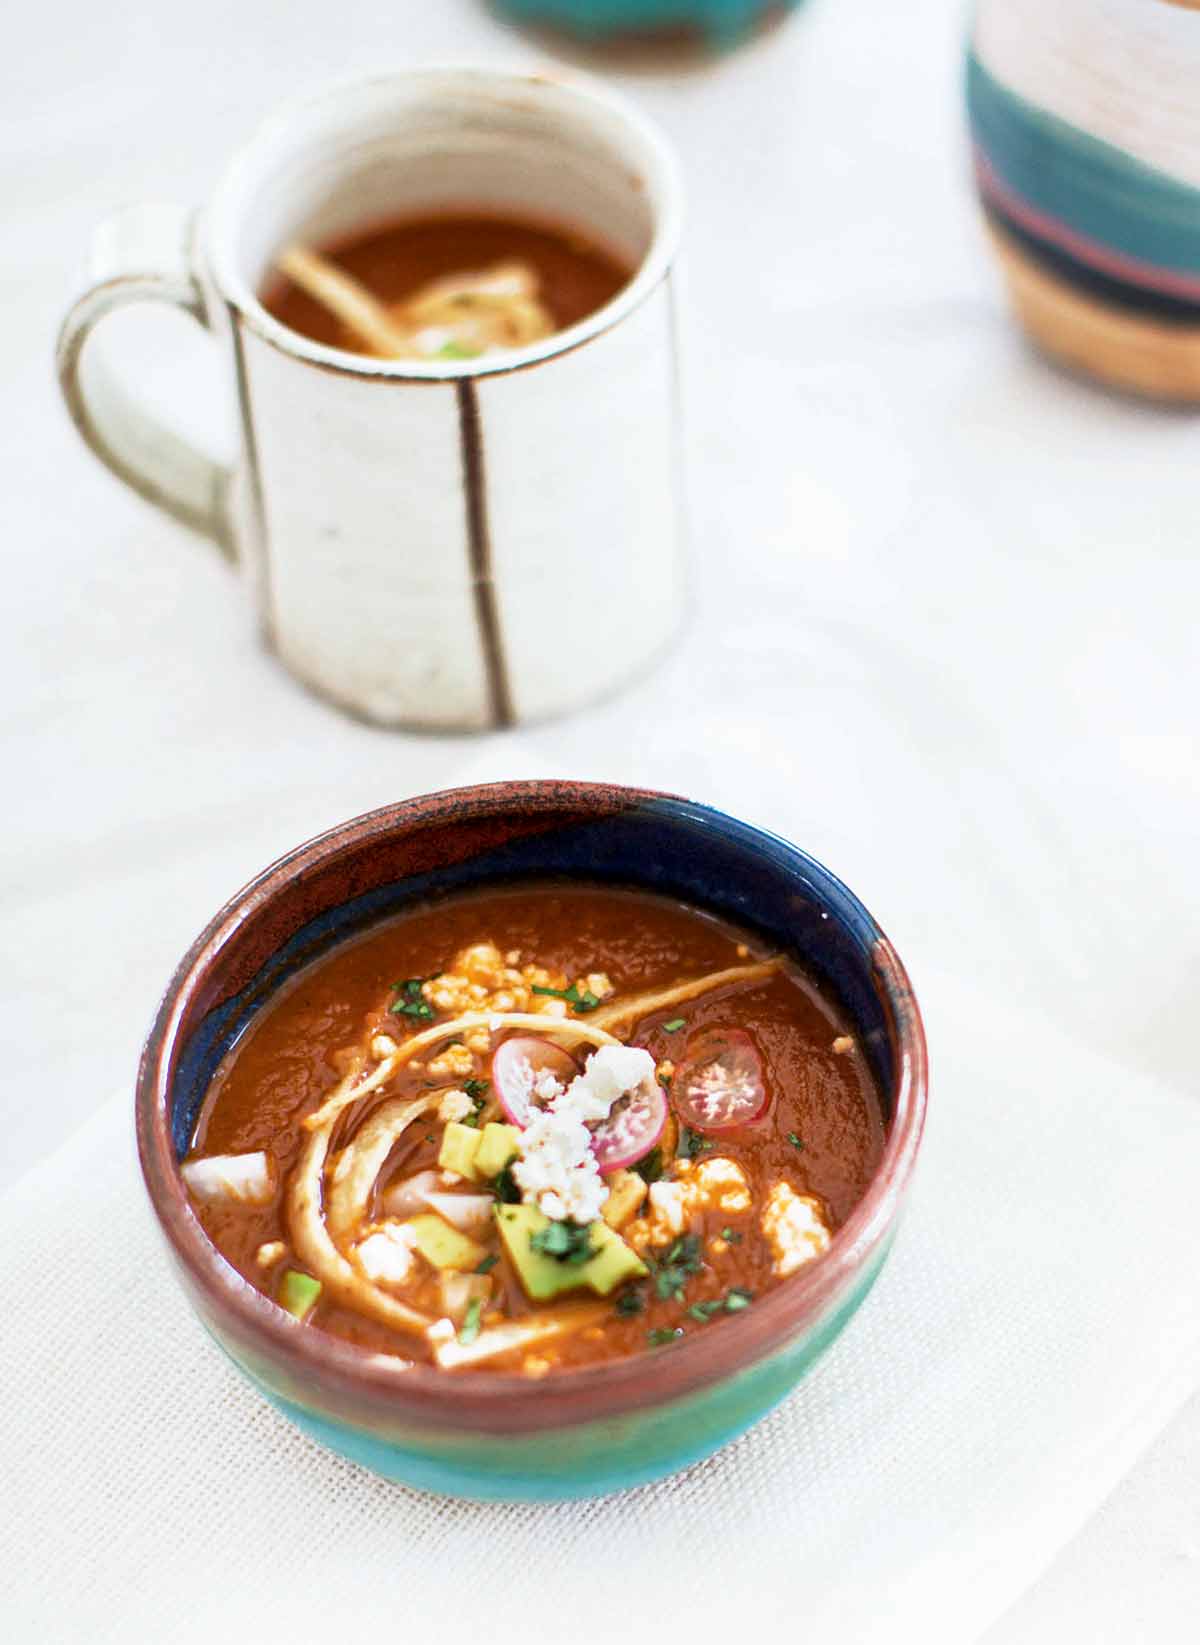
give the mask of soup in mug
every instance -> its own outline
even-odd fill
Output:
[[[294,248],[280,259],[281,270],[262,293],[263,304],[281,323],[323,344],[355,352],[414,359],[468,359],[526,345],[570,327],[608,303],[630,280],[634,271],[610,251],[574,228],[475,213],[400,219],[323,250],[318,259]],[[373,343],[355,322],[355,304],[337,313],[328,301],[338,291],[321,280],[331,273],[345,277],[382,307],[384,322],[395,334]]]
[[[242,1275],[305,1328],[408,1359],[536,1376],[669,1346],[693,1334],[736,1329],[739,1315],[821,1255],[865,1191],[882,1154],[885,1126],[879,1092],[843,1010],[820,984],[751,933],[691,907],[643,892],[568,883],[513,886],[458,896],[411,910],[323,957],[291,984],[225,1058],[205,1102],[182,1173],[194,1208],[212,1242]]]

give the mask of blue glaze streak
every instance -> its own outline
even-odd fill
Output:
[[[891,1049],[884,1012],[871,981],[874,950],[881,933],[862,904],[832,873],[791,843],[704,806],[682,801],[653,800],[613,816],[535,833],[451,866],[382,885],[324,912],[296,932],[270,959],[250,985],[205,1017],[182,1050],[173,1090],[172,1137],[179,1158],[186,1154],[206,1091],[223,1057],[287,980],[340,943],[391,916],[436,897],[523,879],[561,876],[649,890],[690,902],[757,932],[769,943],[790,953],[849,1013],[881,1089],[890,1090],[893,1075]]]

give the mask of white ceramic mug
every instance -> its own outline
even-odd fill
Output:
[[[65,400],[85,440],[118,476],[179,519],[209,535],[247,574],[266,640],[296,677],[338,705],[380,723],[439,729],[481,728],[566,711],[598,697],[650,662],[675,632],[682,610],[681,510],[671,273],[682,217],[676,168],[661,139],[621,102],[592,86],[487,70],[425,69],[333,89],[273,117],[233,162],[209,206],[198,213],[148,206],[121,213],[97,229],[85,287],[66,317],[58,345]],[[637,269],[631,282],[605,307],[557,335],[505,355],[465,361],[380,361],[321,345],[280,325],[256,295],[280,247],[297,239],[318,247],[389,218],[459,206],[579,225]],[[214,332],[228,351],[240,412],[240,455],[229,470],[184,442],[122,388],[88,334],[116,306],[149,299],[177,305]]]

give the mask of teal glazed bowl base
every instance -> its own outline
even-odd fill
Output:
[[[320,1444],[381,1475],[419,1489],[470,1499],[542,1501],[602,1495],[660,1478],[709,1455],[749,1428],[792,1391],[863,1303],[890,1249],[919,1149],[926,1101],[926,1054],[919,1012],[900,960],[864,907],[834,876],[795,846],[709,808],[650,792],[596,784],[527,782],[450,791],[408,801],[345,823],[281,859],[235,896],[202,933],[171,979],[143,1053],[137,1088],[137,1139],[147,1189],[185,1290],[202,1323],[232,1360],[277,1409]],[[365,1348],[297,1322],[239,1275],[211,1244],[191,1208],[178,1171],[206,1093],[223,1058],[289,979],[336,945],[410,905],[469,888],[551,876],[645,888],[713,911],[789,952],[848,1015],[883,1097],[888,1126],[882,1159],[865,1193],[825,1253],[736,1315],[660,1349],[534,1378],[511,1372],[446,1371]]]
[[[441,1455],[430,1446],[430,1436],[418,1436],[407,1445],[364,1430],[346,1428],[256,1385],[279,1411],[316,1442],[377,1474],[419,1490],[468,1500],[545,1502],[602,1496],[656,1481],[701,1461],[747,1431],[785,1399],[827,1350],[870,1292],[891,1246],[882,1249],[851,1296],[814,1330],[784,1352],[702,1395],[644,1415],[636,1414],[563,1434],[552,1430],[518,1445],[448,1445]],[[239,1369],[256,1381],[243,1364]]]
[[[556,27],[583,39],[599,40],[622,35],[661,33],[692,29],[717,46],[736,44],[760,19],[796,8],[803,0],[492,0],[496,11],[522,22]]]

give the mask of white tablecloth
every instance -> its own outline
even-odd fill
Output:
[[[678,789],[796,837],[854,885],[898,942],[1128,1065],[1192,1092],[1200,887],[1194,861],[1200,794],[1196,737],[1196,418],[1111,400],[1059,376],[1028,354],[1009,326],[968,197],[958,91],[960,8],[944,0],[884,8],[867,0],[816,0],[807,11],[717,66],[621,60],[610,67],[679,143],[692,197],[685,332],[697,612],[686,639],[655,678],[581,718],[480,744],[494,770],[546,767]],[[4,1023],[9,1068],[0,1187],[73,1130],[129,1071],[157,992],[181,950],[227,892],[297,838],[366,806],[454,781],[475,757],[461,742],[386,735],[346,722],[304,695],[259,652],[239,588],[208,550],[123,493],[80,448],[56,402],[47,355],[68,274],[96,214],[131,197],[200,199],[264,105],[331,76],[422,58],[529,52],[470,0],[394,5],[277,0],[118,12],[57,0],[10,19],[4,76],[3,467],[8,533],[4,644],[6,787]],[[1200,1400],[1194,1399],[1112,1500],[987,1641],[1188,1639],[1200,1601]],[[154,388],[190,426],[220,432],[225,409],[215,364],[181,322],[155,333],[123,324]]]

